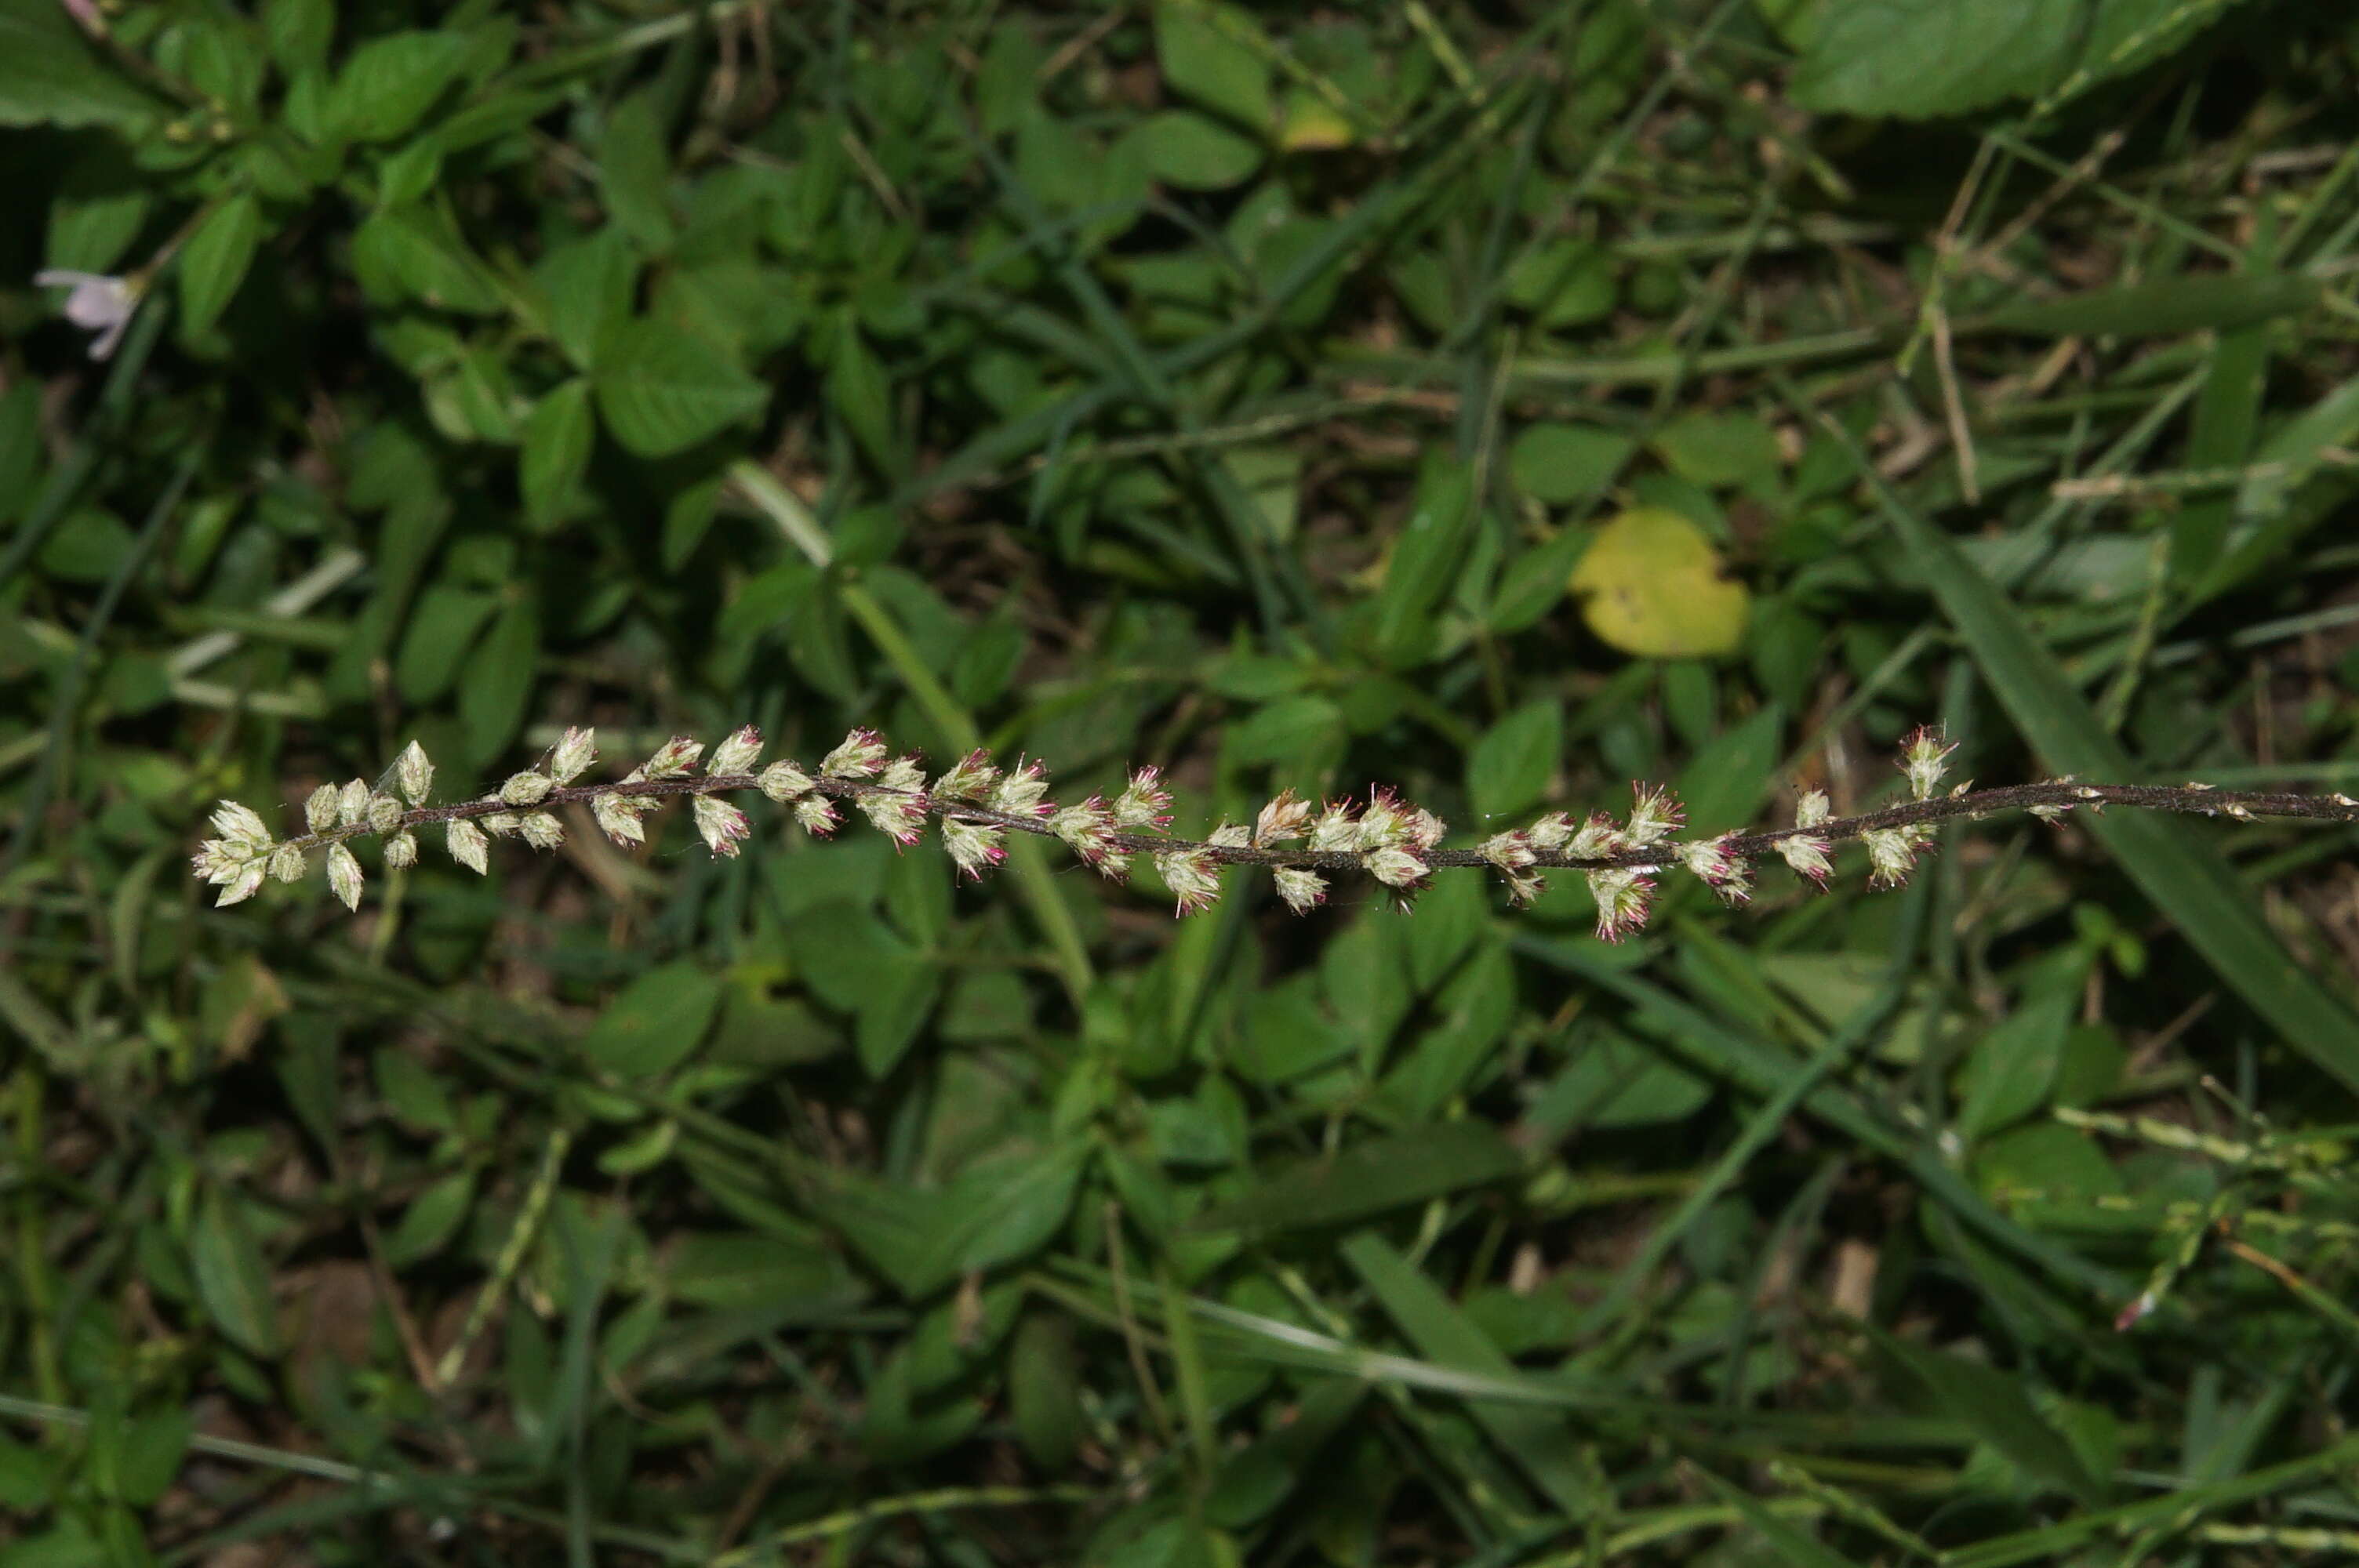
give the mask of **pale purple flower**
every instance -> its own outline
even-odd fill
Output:
[[[98,333],[88,350],[92,360],[104,361],[113,355],[139,303],[143,290],[123,277],[66,269],[46,269],[35,275],[36,287],[69,288],[63,312],[72,325]]]

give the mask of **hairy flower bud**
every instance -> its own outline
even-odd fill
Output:
[[[1647,848],[1667,838],[1683,824],[1683,810],[1680,802],[1667,788],[1634,782],[1634,806],[1625,831],[1631,848]]]
[[[569,784],[595,762],[594,729],[569,727],[551,753],[548,765],[549,774],[557,784]]]
[[[1686,841],[1676,848],[1683,866],[1731,903],[1741,903],[1750,895],[1749,868],[1728,849],[1730,836],[1725,835],[1713,838]]]
[[[1499,871],[1507,882],[1512,902],[1519,905],[1529,903],[1545,891],[1545,879],[1530,870],[1536,858],[1527,832],[1511,831],[1495,835],[1478,847],[1478,852]]]
[[[1832,807],[1827,795],[1823,790],[1813,789],[1804,793],[1798,801],[1796,814],[1796,827],[1807,828],[1819,826],[1831,818]]]
[[[592,817],[599,827],[616,846],[625,847],[645,842],[645,830],[641,820],[657,804],[653,798],[608,794],[597,796],[592,803]]]
[[[1929,726],[1920,726],[1904,740],[1901,756],[1897,764],[1908,778],[1913,796],[1919,800],[1929,799],[1935,792],[1944,771],[1947,757],[1957,749],[1956,743],[1944,744],[1941,731]]]
[[[706,773],[714,776],[735,776],[749,773],[759,757],[763,742],[758,728],[749,725],[736,730],[715,748],[706,763]]]
[[[814,786],[812,779],[791,761],[781,759],[764,769],[757,780],[758,788],[771,800],[782,804],[808,794]]]
[[[305,811],[307,829],[311,835],[326,834],[335,827],[340,794],[338,786],[322,783],[306,799]]]
[[[1311,817],[1311,808],[1288,788],[1268,802],[1257,815],[1252,840],[1256,847],[1299,839],[1306,836]]]
[[[1288,906],[1297,914],[1306,914],[1325,901],[1328,884],[1323,877],[1308,869],[1281,867],[1275,870],[1274,878],[1277,891]]]
[[[744,812],[733,804],[711,795],[698,795],[692,803],[692,816],[699,833],[710,850],[716,856],[734,858],[739,853],[739,843],[750,835],[751,826]]]
[[[1234,825],[1223,822],[1213,829],[1207,837],[1206,842],[1216,847],[1227,849],[1242,849],[1250,847],[1250,832],[1244,825]]]
[[[340,826],[355,828],[366,824],[372,793],[366,784],[357,778],[348,781],[340,788],[337,804],[337,814]]]
[[[457,862],[480,875],[487,871],[487,842],[484,833],[466,818],[453,818],[449,823],[446,834],[446,848]]]
[[[1430,875],[1431,867],[1415,852],[1397,845],[1388,845],[1364,854],[1362,864],[1372,877],[1389,887],[1402,891],[1413,890],[1422,885]]]
[[[394,795],[378,794],[371,796],[368,804],[367,819],[370,828],[379,834],[392,833],[399,827],[404,814],[401,802]]]
[[[993,808],[1011,816],[1028,816],[1037,820],[1045,820],[1055,813],[1057,806],[1043,798],[1047,788],[1048,772],[1046,765],[1036,760],[1025,760],[1001,778],[992,791],[989,803]]]
[[[216,907],[224,907],[234,904],[251,897],[260,888],[266,873],[266,860],[255,859],[247,861],[232,874],[222,879],[222,891],[216,901]]]
[[[1126,858],[1118,853],[1114,841],[1115,827],[1112,811],[1101,796],[1093,795],[1083,803],[1059,810],[1048,821],[1049,830],[1089,865],[1108,877],[1120,881],[1127,872]]]
[[[332,892],[351,910],[356,912],[362,894],[364,879],[361,867],[347,845],[338,842],[330,846],[326,859],[329,882]]]
[[[1551,853],[1562,848],[1573,835],[1575,828],[1572,817],[1568,813],[1557,812],[1541,817],[1525,831],[1534,849],[1541,853]]]
[[[1906,881],[1915,864],[1916,848],[1907,832],[1899,829],[1870,829],[1861,836],[1869,857],[1872,885],[1886,888],[1897,887]]]
[[[1151,765],[1135,770],[1123,794],[1112,804],[1114,823],[1125,830],[1162,831],[1171,820],[1172,795],[1160,785],[1161,769]]]
[[[931,792],[936,799],[946,801],[981,801],[998,781],[999,770],[991,762],[988,752],[979,749],[969,752],[934,782]]]
[[[984,871],[999,865],[1006,858],[1004,841],[1006,830],[992,825],[975,823],[952,816],[944,816],[940,827],[943,843],[961,872],[977,881]]]
[[[564,830],[560,820],[551,813],[543,811],[523,814],[517,821],[516,832],[530,848],[546,850],[554,849],[563,843]]]
[[[687,776],[704,750],[702,743],[686,737],[672,737],[656,751],[636,773],[647,781]]]
[[[1776,847],[1779,855],[1792,870],[1823,888],[1832,870],[1828,839],[1807,835],[1795,835],[1778,840]]]
[[[533,772],[522,772],[510,776],[502,786],[499,797],[504,804],[514,806],[529,806],[538,804],[550,794],[555,785],[548,775]]]
[[[281,844],[272,851],[267,861],[268,873],[273,878],[283,882],[291,882],[300,880],[308,869],[308,860],[304,851],[291,844]]]
[[[413,833],[405,830],[388,837],[384,847],[384,860],[386,868],[396,870],[407,868],[415,863],[418,852],[417,841]]]
[[[1158,874],[1175,897],[1177,915],[1185,916],[1209,909],[1219,899],[1220,888],[1217,863],[1202,850],[1175,850],[1154,855],[1153,860]]]
[[[843,741],[821,761],[821,776],[842,779],[862,779],[873,776],[883,764],[887,753],[886,743],[872,729],[857,728],[849,732]]]
[[[795,819],[807,832],[816,837],[824,837],[834,832],[840,824],[840,816],[832,802],[823,796],[812,793],[799,798],[794,802]]]
[[[269,849],[273,840],[266,823],[255,811],[238,803],[223,799],[210,819],[211,825],[224,843],[249,852]]]
[[[1608,943],[1620,943],[1628,934],[1643,928],[1649,915],[1653,888],[1650,879],[1629,869],[1611,869],[1586,874],[1587,883],[1598,908],[1596,935]]]
[[[432,763],[418,741],[413,739],[396,760],[396,773],[401,793],[412,806],[423,806],[429,795],[434,770]]]
[[[1359,847],[1359,827],[1350,800],[1327,800],[1309,833],[1309,848],[1315,852],[1348,852]]]

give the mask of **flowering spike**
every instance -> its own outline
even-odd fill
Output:
[[[363,873],[356,859],[345,844],[338,842],[330,846],[326,858],[329,881],[332,892],[352,911],[357,911],[363,890]]]
[[[738,855],[740,842],[750,835],[751,825],[744,811],[733,805],[713,795],[698,795],[692,803],[692,814],[698,831],[711,851],[716,856],[733,858]]]
[[[735,730],[714,749],[706,764],[706,773],[714,776],[736,776],[750,773],[759,757],[763,742],[759,729],[749,724]]]
[[[413,739],[396,760],[396,774],[401,793],[412,806],[424,806],[430,791],[434,769],[431,762],[418,741]]]

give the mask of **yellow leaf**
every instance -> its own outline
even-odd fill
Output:
[[[1658,507],[1627,510],[1605,524],[1576,566],[1568,586],[1580,598],[1586,624],[1606,643],[1636,656],[1672,657],[1726,653],[1738,646],[1745,625],[1749,595],[1743,584],[1723,577],[1721,557],[1705,534],[1682,514]]]
[[[1333,150],[1352,146],[1355,135],[1351,123],[1326,101],[1299,87],[1288,94],[1277,139],[1282,150]]]

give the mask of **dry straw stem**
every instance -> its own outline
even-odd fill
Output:
[[[807,832],[833,833],[847,805],[905,848],[919,843],[929,825],[962,872],[977,878],[1002,862],[1011,832],[1057,838],[1106,877],[1123,879],[1138,855],[1150,857],[1182,915],[1216,903],[1224,867],[1268,867],[1283,900],[1299,914],[1323,902],[1332,874],[1370,876],[1406,905],[1438,870],[1490,868],[1521,903],[1538,895],[1551,870],[1583,875],[1598,905],[1598,935],[1615,941],[1646,924],[1658,875],[1684,870],[1734,903],[1749,896],[1756,864],[1773,857],[1822,889],[1833,873],[1832,847],[1854,840],[1865,847],[1872,885],[1903,882],[1940,823],[2022,809],[2054,821],[2071,810],[2117,806],[2219,816],[2359,822],[2359,802],[2348,795],[2234,792],[2208,787],[2082,784],[2070,778],[1984,790],[1938,788],[1951,746],[1929,729],[1909,735],[1898,759],[1911,798],[1854,816],[1833,817],[1822,792],[1804,794],[1789,827],[1680,838],[1681,807],[1667,789],[1638,784],[1626,816],[1551,815],[1465,848],[1441,848],[1446,824],[1385,787],[1316,806],[1283,792],[1247,825],[1223,825],[1201,840],[1169,835],[1171,798],[1155,767],[1136,769],[1119,795],[1060,806],[1047,797],[1047,769],[1031,760],[1004,770],[979,750],[929,781],[916,755],[895,756],[875,730],[854,730],[812,769],[784,759],[760,766],[762,737],[745,726],[713,748],[676,737],[618,781],[575,783],[596,759],[592,731],[571,729],[543,762],[479,799],[429,805],[433,766],[414,741],[379,784],[321,784],[305,803],[306,831],[279,840],[255,811],[223,801],[194,865],[227,905],[251,896],[266,880],[299,881],[316,852],[325,860],[331,890],[356,909],[364,877],[350,841],[380,837],[387,867],[414,862],[419,829],[441,827],[448,852],[474,871],[486,871],[489,837],[515,837],[543,849],[560,844],[565,830],[551,808],[581,802],[618,845],[644,841],[643,817],[674,796],[688,798],[699,834],[715,855],[735,856],[752,824],[728,796],[755,791],[788,808]]]

